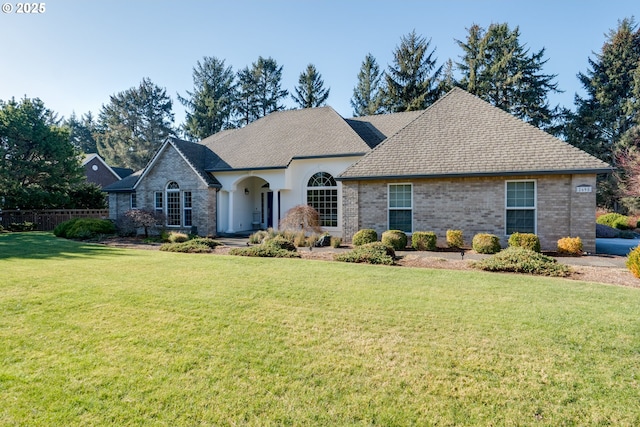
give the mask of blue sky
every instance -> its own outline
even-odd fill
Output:
[[[546,48],[546,73],[559,75],[556,79],[564,93],[553,96],[552,103],[572,108],[574,93],[582,91],[575,74],[587,71],[589,57],[600,50],[609,30],[617,27],[618,20],[633,16],[640,20],[639,1],[546,0],[526,1],[487,0],[413,1],[297,0],[167,1],[101,0],[83,1],[55,0],[45,1],[45,12],[39,15],[15,13],[18,1],[1,0],[12,5],[13,13],[0,13],[1,66],[0,71],[0,99],[29,97],[42,99],[47,107],[67,118],[73,110],[79,115],[91,111],[96,115],[111,95],[137,85],[145,76],[166,90],[173,99],[177,125],[184,120],[184,111],[176,96],[192,89],[192,68],[206,55],[223,59],[236,70],[251,64],[260,56],[272,57],[283,67],[283,87],[292,91],[300,74],[309,62],[314,64],[331,90],[328,103],[346,118],[352,115],[350,100],[360,66],[367,53],[372,53],[384,70],[391,62],[392,53],[402,37],[413,30],[430,40],[440,65],[450,58],[458,62],[461,51],[454,39],[464,40],[469,26],[476,24],[486,28],[489,24],[507,22],[512,28],[520,26],[521,40],[533,51]]]

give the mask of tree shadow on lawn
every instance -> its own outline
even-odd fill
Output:
[[[123,255],[127,252],[113,249],[102,245],[65,239],[56,237],[52,233],[42,232],[13,232],[0,234],[0,260],[13,259],[38,259],[59,258],[96,257],[104,254],[110,256]]]

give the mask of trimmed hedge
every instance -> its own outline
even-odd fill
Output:
[[[538,252],[541,252],[540,243],[538,236],[532,233],[519,233],[517,232],[512,234],[509,238],[508,243],[510,247],[520,247]]]
[[[627,267],[636,278],[640,278],[640,245],[631,251],[628,255],[626,263]]]
[[[446,230],[446,239],[447,243],[450,248],[460,248],[464,247],[463,234],[462,230]]]
[[[55,236],[70,239],[86,240],[95,238],[101,235],[110,235],[115,234],[116,230],[114,223],[108,220],[92,218],[75,218],[60,224],[55,228],[53,232]]]
[[[422,232],[418,231],[413,233],[412,238],[412,248],[418,251],[433,251],[436,249],[437,241],[437,235],[433,232]]]
[[[394,264],[395,252],[392,248],[380,242],[372,242],[359,246],[348,252],[340,254],[334,254],[334,260],[344,262],[373,264],[392,265]]]
[[[553,258],[531,250],[520,247],[510,247],[490,257],[473,263],[473,267],[488,271],[521,273],[550,276],[559,277],[565,277],[571,274],[571,270],[568,266],[559,263]]]
[[[638,224],[629,224],[630,218],[627,216],[617,213],[609,213],[600,216],[596,219],[596,223],[605,225],[621,230],[626,230],[631,228],[635,228]]]
[[[407,246],[408,240],[407,235],[403,231],[397,230],[389,230],[382,233],[381,242],[386,245],[392,247],[395,251],[401,250],[405,250]]]
[[[478,233],[473,237],[472,242],[472,246],[473,250],[479,253],[486,254],[494,254],[500,251],[501,247],[499,238],[495,235],[487,233]]]
[[[366,244],[375,242],[379,239],[376,231],[372,229],[362,229],[355,233],[352,239],[353,246],[360,246]]]
[[[557,249],[558,253],[562,254],[575,255],[582,255],[583,251],[583,245],[580,237],[570,238],[572,237],[566,237],[558,240],[557,245]]]

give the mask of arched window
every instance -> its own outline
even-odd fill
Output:
[[[166,189],[166,206],[167,226],[181,226],[180,203],[180,189],[177,183],[172,181],[167,184]]]
[[[320,214],[320,225],[324,227],[338,227],[338,202],[337,185],[333,176],[325,172],[318,172],[311,177],[307,184],[307,204],[315,209]]]

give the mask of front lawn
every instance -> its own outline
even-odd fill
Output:
[[[640,425],[640,289],[582,283],[568,280],[470,271],[428,270],[289,259],[267,259],[120,249],[58,239],[47,233],[0,233],[0,425],[46,426],[137,425],[142,426],[399,425],[543,425]]]

